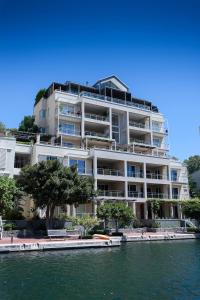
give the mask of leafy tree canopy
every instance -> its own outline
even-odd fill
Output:
[[[184,161],[187,167],[189,175],[190,174],[191,174],[198,170],[200,170],[200,155],[195,155],[188,158],[188,159]]]
[[[34,106],[35,105],[36,105],[44,95],[46,91],[46,89],[40,89],[36,95],[35,100]]]
[[[0,176],[0,215],[4,216],[9,213],[14,209],[16,209],[17,200],[19,200],[20,196],[20,192],[16,185],[15,180],[11,178],[4,176]]]
[[[39,132],[39,130],[38,126],[34,124],[34,120],[35,120],[34,116],[26,115],[28,116],[24,116],[24,118],[19,125],[18,131],[19,129],[19,131],[30,132],[35,133]]]
[[[198,220],[200,223],[200,199],[195,199],[193,200],[189,200],[183,203],[183,211],[186,216],[186,217]]]
[[[62,206],[66,204],[78,204],[87,202],[93,195],[93,181],[86,177],[83,177],[78,175],[76,167],[64,167],[59,161],[55,160],[56,161],[43,161],[39,163],[32,166],[26,166],[22,169],[20,174],[18,178],[18,184],[22,187],[24,191],[32,196],[34,200],[36,208],[46,208],[47,227],[51,227],[55,208],[57,206]]]
[[[6,129],[6,128],[3,122],[0,121],[0,132],[4,132]]]
[[[117,233],[119,226],[119,222],[123,223],[123,225],[128,225],[134,217],[131,208],[122,203],[106,203],[98,207],[97,212],[97,214],[98,218],[103,219],[107,222],[110,218],[111,219],[115,221],[116,231]]]

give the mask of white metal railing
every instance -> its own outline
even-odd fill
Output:
[[[80,96],[84,96],[102,101],[110,102],[127,106],[129,106],[143,110],[148,111],[150,111],[150,107],[146,105],[135,103],[131,102],[116,98],[112,98],[107,96],[97,94],[89,92],[84,92],[80,93]]]
[[[60,129],[59,127],[59,133],[64,134],[78,136],[80,136],[81,133],[80,130],[76,130],[66,129],[61,127]]]
[[[143,196],[145,195],[141,192],[133,191],[128,191],[128,197],[141,198],[145,197]]]
[[[85,113],[85,118],[93,119],[94,120],[105,121],[109,121],[108,117],[103,116],[95,114],[87,113]]]
[[[127,175],[128,177],[143,178],[144,176],[143,172],[141,171],[139,172],[135,171],[137,172],[129,171],[128,170]]]
[[[98,190],[98,194],[99,196],[112,197],[124,197],[124,192],[117,190]]]
[[[61,115],[74,117],[81,118],[81,113],[77,112],[66,111],[62,110],[64,111],[60,110],[59,114]]]
[[[145,129],[149,129],[149,126],[146,125],[142,123],[140,123],[133,121],[129,121],[129,126],[140,128]]]
[[[151,145],[151,143],[147,141],[140,139],[133,139],[129,142],[133,143],[145,145]]]
[[[105,175],[116,176],[124,176],[123,172],[119,170],[115,169],[99,168],[97,168],[97,173],[101,175]]]
[[[91,169],[86,169],[83,171],[78,171],[78,174],[81,175],[93,175],[93,170]]]
[[[164,193],[149,192],[147,194],[147,198],[154,199],[152,198],[161,199],[169,199],[169,195]]]
[[[147,173],[146,176],[146,178],[150,179],[163,180],[168,180],[168,176],[166,175],[159,174],[153,173]]]
[[[87,136],[91,136],[100,137],[109,138],[108,135],[107,135],[103,133],[96,132],[92,131],[85,131],[85,135]]]

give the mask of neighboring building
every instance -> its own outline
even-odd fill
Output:
[[[194,191],[199,194],[200,194],[200,170],[196,170],[198,171],[193,172],[191,175],[192,180],[194,185]]]
[[[98,195],[93,203],[77,207],[68,207],[68,213],[74,215],[91,214],[95,215],[97,206],[104,201],[122,201],[132,208],[139,219],[153,218],[151,207],[147,204],[147,199],[162,199],[163,203],[160,216],[166,218],[180,218],[181,214],[180,206],[175,200],[174,204],[169,203],[169,199],[177,199],[184,200],[189,198],[187,169],[181,162],[170,158],[168,154],[169,149],[167,143],[168,131],[164,117],[151,102],[135,98],[124,83],[115,76],[111,76],[98,81],[94,86],[85,86],[69,82],[62,84],[54,83],[48,88],[44,97],[34,107],[35,122],[40,127],[43,134],[38,135],[34,143],[30,145],[20,144],[19,138],[15,139],[7,137],[0,138],[0,172],[12,176],[19,174],[20,168],[24,165],[29,163],[33,164],[43,160],[59,159],[65,165],[77,165],[79,174],[90,176],[94,176],[95,187],[98,191]]]

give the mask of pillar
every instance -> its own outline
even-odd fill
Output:
[[[66,206],[66,210],[67,216],[70,216],[70,205],[68,203]]]
[[[132,207],[133,215],[136,216],[136,203],[134,202],[132,202]]]
[[[179,219],[183,219],[182,209],[181,204],[177,204],[178,216]]]
[[[95,200],[93,203],[93,215],[96,219],[97,211],[97,203]]]
[[[147,199],[147,190],[146,175],[146,163],[144,163],[143,166],[144,181],[144,198]]]
[[[76,217],[76,209],[74,204],[71,205],[72,211],[72,216],[75,217]]]
[[[147,204],[145,201],[144,206],[144,219],[147,220],[148,218],[148,213]]]
[[[81,121],[81,134],[82,140],[85,136],[85,128],[84,124],[85,116],[85,104],[82,98],[81,107],[81,114],[82,112]]]
[[[173,211],[173,204],[171,202],[170,207],[170,217],[172,220],[174,216]]]

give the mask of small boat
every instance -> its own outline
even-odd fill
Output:
[[[110,237],[106,235],[98,234],[94,234],[93,237],[93,239],[99,239],[106,240],[110,240]]]

